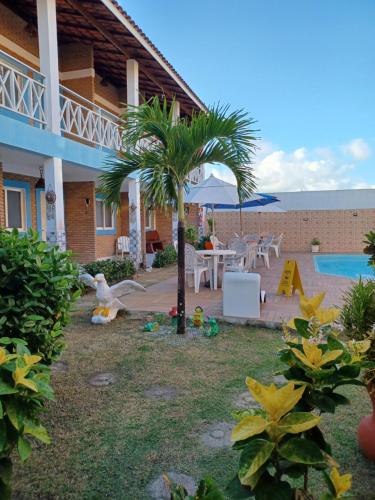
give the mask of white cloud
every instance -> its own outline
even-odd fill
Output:
[[[327,148],[323,148],[320,150],[309,151],[305,148],[299,148],[290,153],[283,150],[277,150],[258,160],[255,164],[255,171],[258,181],[258,190],[267,192],[284,191],[343,189],[373,187],[361,179],[355,178],[355,164],[346,162],[336,158],[333,152]]]
[[[360,161],[368,159],[371,155],[371,150],[368,144],[361,138],[357,138],[346,144],[341,147],[344,153],[352,157],[355,161]]]
[[[274,147],[271,143],[262,141],[253,167],[257,182],[257,190],[261,192],[275,192],[309,190],[327,190],[363,188],[375,187],[356,175],[356,165],[354,161],[349,162],[342,154],[338,154],[333,149],[325,147],[309,150],[305,147],[301,147],[289,152]],[[237,182],[228,168],[218,165],[206,166],[206,176],[212,172],[216,177],[233,184]]]

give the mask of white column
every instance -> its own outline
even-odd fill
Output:
[[[40,71],[45,75],[46,93],[45,107],[46,106],[47,127],[51,132],[60,135],[60,114],[59,91],[59,74],[58,55],[57,34],[56,11],[56,0],[37,0],[37,9],[38,31],[40,62]]]
[[[142,263],[142,238],[141,207],[140,185],[139,180],[129,179],[129,220],[130,254],[137,267]],[[128,59],[126,62],[127,80],[127,103],[133,106],[139,106],[139,69],[138,62],[133,59]]]
[[[52,157],[44,160],[45,191],[46,199],[47,223],[47,234],[46,238],[48,243],[53,244],[58,244],[62,250],[66,250],[66,239],[64,217],[63,179],[62,178],[62,159]]]
[[[133,106],[139,106],[139,71],[138,62],[133,59],[129,59],[126,61],[127,83],[127,103]]]
[[[130,255],[137,267],[142,261],[141,234],[142,234],[141,213],[141,207],[140,184],[139,180],[129,179],[128,195],[129,197],[129,226],[130,248]]]
[[[177,249],[178,235],[178,215],[177,211],[173,210],[172,213],[172,243]],[[173,124],[177,123],[180,116],[180,102],[178,101],[174,101],[173,114]]]
[[[37,12],[39,45],[40,65],[40,70],[45,76],[46,91],[45,108],[47,123],[47,129],[54,134],[60,135],[60,113],[58,47],[57,38],[56,5],[56,0],[37,0]],[[63,181],[62,172],[62,160],[59,158],[51,157],[44,160],[44,168],[47,216],[47,241],[51,244],[58,244],[63,251],[66,247],[66,239],[64,217]]]

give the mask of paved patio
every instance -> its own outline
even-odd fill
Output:
[[[286,320],[298,314],[298,293],[290,298],[275,295],[277,290],[285,259],[293,259],[297,261],[305,294],[310,296],[322,291],[327,292],[323,306],[341,305],[343,292],[350,285],[351,280],[334,276],[325,275],[315,272],[312,255],[308,253],[284,253],[279,260],[272,256],[270,263],[271,269],[266,269],[260,260],[256,270],[261,276],[261,287],[267,292],[267,302],[261,306],[261,320],[270,323],[280,323],[282,319]],[[141,292],[134,292],[126,296],[126,305],[132,311],[144,311],[167,312],[176,304],[177,277],[173,276],[149,286],[146,294]],[[186,302],[187,314],[191,315],[198,304],[203,307],[205,314],[217,317],[222,317],[222,290],[213,291],[201,285],[199,294],[195,294],[193,288],[186,288]]]

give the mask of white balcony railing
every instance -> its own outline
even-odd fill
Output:
[[[15,113],[21,117],[25,118],[30,124],[43,128],[46,124],[46,118],[44,110],[44,99],[46,88],[44,82],[44,76],[32,68],[18,61],[4,52],[0,51],[0,107]]]
[[[119,150],[121,146],[121,131],[118,124],[119,118],[65,87],[60,86],[60,109],[61,131],[67,134],[104,148]]]

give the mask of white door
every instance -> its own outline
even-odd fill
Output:
[[[40,208],[40,212],[41,232],[41,239],[46,242],[47,230],[47,225],[46,210],[46,206],[45,191],[40,191],[39,194],[40,200],[39,198],[40,204],[39,203]]]

